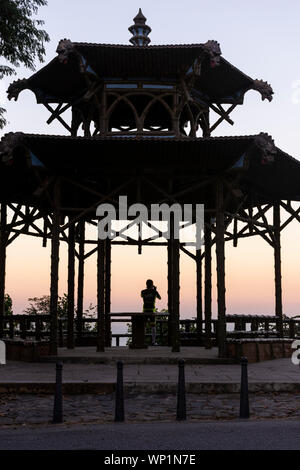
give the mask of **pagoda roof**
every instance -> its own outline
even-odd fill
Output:
[[[80,71],[76,55],[80,54],[87,66],[87,71],[101,81],[110,80],[123,81],[142,80],[156,82],[177,81],[186,75],[195,62],[204,52],[207,44],[167,45],[138,46],[126,45],[78,43],[66,40],[75,52],[65,64],[57,57],[28,79],[22,81],[20,89],[31,89],[35,94],[38,102],[73,102],[85,93],[87,87],[84,75]],[[219,65],[212,68],[208,55],[202,63],[200,76],[196,80],[193,86],[196,92],[200,92],[202,99],[208,103],[243,103],[244,94],[251,89],[260,90],[257,81],[268,86],[270,90],[267,99],[272,100],[272,89],[264,82],[254,80],[239,70],[222,57],[220,57]],[[214,41],[207,41],[213,43],[218,44]],[[267,97],[262,95],[263,100]]]
[[[59,175],[65,178],[75,178],[88,185],[91,191],[104,191],[108,177],[114,187],[139,173],[153,179],[164,188],[171,173],[176,178],[176,192],[183,191],[204,177],[212,177],[229,172],[242,172],[239,186],[243,193],[255,194],[254,204],[262,204],[281,200],[300,200],[300,162],[273,145],[272,139],[265,134],[250,136],[203,138],[194,139],[117,137],[94,138],[10,133],[3,138],[0,147],[0,155],[2,162],[0,169],[0,178],[1,184],[0,199],[12,197],[15,202],[24,203],[24,198],[27,193],[30,202],[29,190],[37,181],[30,177],[31,171]],[[85,201],[86,195],[74,193],[74,187],[68,190],[65,182],[64,189],[68,206],[84,202],[84,207],[96,201],[95,196]],[[206,202],[206,195],[197,189],[181,201],[186,202]],[[154,202],[152,193],[143,188],[147,202]],[[132,192],[132,201],[136,197],[136,193]]]

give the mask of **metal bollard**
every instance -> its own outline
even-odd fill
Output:
[[[124,404],[123,383],[123,362],[118,360],[117,365],[117,375],[116,392],[115,413],[115,422],[123,422],[125,419],[124,408]]]
[[[179,420],[186,420],[186,403],[185,382],[185,370],[184,372],[185,361],[181,358],[178,363],[178,383],[177,404],[177,414],[176,419]]]
[[[240,399],[240,417],[241,419],[245,419],[250,417],[249,404],[248,383],[248,376],[247,369],[248,361],[246,357],[242,357],[241,360],[241,378]]]
[[[62,362],[57,362],[56,367],[56,374],[55,395],[54,400],[53,419],[53,423],[55,424],[64,422],[63,421],[63,406],[62,385],[62,372],[63,366]]]

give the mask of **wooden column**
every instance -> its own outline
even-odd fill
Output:
[[[109,315],[111,311],[111,240],[106,238],[105,243],[105,283],[104,281],[105,287],[105,347],[111,347],[111,319]]]
[[[196,251],[196,291],[197,298],[196,302],[197,324],[197,335],[199,343],[199,345],[202,340],[202,323],[203,319],[202,298],[202,256],[201,249],[197,250]]]
[[[98,239],[97,260],[97,351],[102,353],[105,349],[105,241]]]
[[[168,319],[168,346],[172,346],[172,326],[173,304],[173,244],[172,244],[170,239],[169,238],[167,247],[168,263],[168,310],[169,314]]]
[[[172,352],[180,352],[180,333],[179,329],[180,309],[180,244],[179,240],[174,238],[174,215],[171,213],[170,238],[172,249],[172,272],[173,270],[172,279],[172,316],[171,320],[172,328],[171,327],[172,335]]]
[[[212,241],[211,238],[211,233],[210,216],[206,220],[204,231],[205,257],[205,283],[204,302],[205,324],[205,348],[209,350],[212,346],[211,337],[211,330],[212,308],[212,285],[211,254],[211,245]]]
[[[279,317],[277,324],[277,330],[282,338],[283,336],[283,320],[282,297],[282,285],[281,262],[281,251],[280,228],[280,204],[276,203],[273,207],[273,215],[274,237],[274,260],[275,282],[275,315]]]
[[[7,234],[6,230],[7,222],[7,207],[6,203],[1,203],[1,210],[0,233],[0,338],[4,337],[3,336],[3,327],[4,329],[3,321],[3,317],[5,313],[5,290],[6,258],[6,254]]]
[[[67,349],[74,349],[74,311],[75,305],[74,301],[75,279],[75,225],[73,224],[69,226],[68,241],[68,322],[67,345]],[[69,217],[69,222],[71,221]]]
[[[60,225],[59,227],[60,219],[60,181],[56,180],[54,187],[54,205],[52,221],[51,253],[51,273],[50,296],[50,318],[51,316],[50,325],[50,355],[57,355],[58,327],[58,292],[59,258],[59,233]]]
[[[225,253],[224,230],[225,230],[224,223],[224,207],[223,184],[219,179],[216,185],[216,249],[217,271],[217,287],[218,319],[217,335],[219,351],[219,357],[226,357],[226,314],[225,291]]]
[[[84,283],[84,257],[85,249],[84,245],[85,239],[85,220],[80,220],[78,225],[79,231],[79,247],[78,260],[79,258],[78,265],[78,273],[77,296],[77,334],[79,341],[81,340],[83,331],[83,325],[82,321],[83,315],[83,305]]]

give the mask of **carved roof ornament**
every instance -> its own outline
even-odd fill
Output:
[[[213,40],[209,40],[203,45],[205,53],[209,56],[210,60],[210,64],[212,68],[213,68],[220,65],[220,60],[221,52],[220,45],[217,41]]]
[[[196,59],[193,65],[193,70],[194,74],[198,77],[201,75],[201,71],[203,59],[208,56],[210,60],[210,66],[213,68],[220,65],[220,61],[221,51],[220,46],[218,42],[213,40],[210,40],[203,44],[203,52],[201,56]]]
[[[21,132],[14,133],[10,132],[10,133],[5,134],[0,143],[0,159],[2,163],[7,164],[11,164],[13,160],[13,152],[15,148],[16,147],[21,144],[23,135],[23,133]]]
[[[16,101],[17,101],[19,94],[19,93],[25,89],[27,89],[28,84],[28,80],[24,78],[25,79],[21,79],[17,80],[10,84],[10,85],[7,90],[8,99],[10,100],[13,99]]]
[[[264,164],[268,164],[273,163],[277,154],[277,150],[274,141],[271,136],[270,136],[266,133],[260,133],[259,135],[255,137],[255,143],[256,147],[260,150],[262,157],[261,163]]]
[[[151,31],[151,28],[147,25],[146,24],[147,19],[143,14],[141,8],[140,8],[138,13],[134,19],[133,18],[134,24],[128,28],[130,32],[134,35],[130,38],[130,41],[133,45],[138,46],[147,46],[151,41],[149,37],[148,37]]]
[[[272,101],[274,92],[271,86],[271,85],[266,82],[265,81],[256,79],[256,80],[253,81],[253,89],[259,92],[261,95],[262,100],[263,100],[267,99],[270,103]]]
[[[60,40],[57,48],[56,51],[58,55],[58,59],[60,63],[65,64],[68,62],[69,57],[72,52],[74,52],[74,46],[72,42],[68,39],[64,39]]]

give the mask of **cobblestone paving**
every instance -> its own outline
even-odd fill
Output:
[[[47,395],[24,395],[0,395],[0,427],[27,425],[32,426],[49,424],[51,420],[53,407],[53,396]],[[64,397],[64,420],[66,424],[113,422],[115,402],[114,395],[69,395]],[[172,395],[158,394],[154,395],[144,394],[134,396],[132,395],[125,397],[125,413],[127,422],[174,421],[176,414],[176,396]],[[187,419],[191,421],[212,420],[233,420],[238,418],[239,410],[239,394],[210,395],[206,394],[188,394],[186,398],[187,404]],[[252,420],[293,418],[300,419],[300,394],[275,393],[250,395],[250,411]]]

